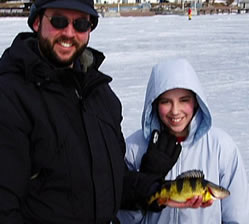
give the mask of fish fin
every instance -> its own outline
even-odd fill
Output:
[[[163,206],[167,205],[168,199],[169,198],[159,198],[157,202],[159,206]]]
[[[204,173],[200,170],[191,170],[184,172],[180,174],[180,175],[176,177],[176,180],[180,179],[193,178],[200,178],[204,179]]]

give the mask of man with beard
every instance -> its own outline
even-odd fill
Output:
[[[90,34],[96,27],[98,22],[98,15],[91,0],[37,0],[33,5],[28,19],[28,23],[34,33],[19,33],[12,44],[3,54],[0,63],[0,224],[63,224],[96,223],[101,224],[118,222],[116,214],[120,206],[125,209],[146,208],[146,199],[153,193],[160,182],[162,175],[149,172],[140,173],[128,171],[124,163],[125,146],[120,124],[122,119],[120,102],[109,86],[111,78],[97,70],[105,58],[102,53],[87,46]],[[174,166],[174,162],[167,166],[167,170]]]

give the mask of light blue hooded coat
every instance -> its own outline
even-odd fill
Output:
[[[153,101],[160,95],[166,91],[176,88],[182,88],[190,90],[195,93],[199,107],[189,126],[189,134],[186,140],[182,144],[182,151],[176,163],[165,179],[175,179],[178,175],[187,170],[196,169],[202,170],[205,174],[205,178],[217,184],[229,189],[231,194],[227,199],[214,201],[213,205],[207,208],[202,208],[194,209],[190,208],[186,209],[180,209],[167,207],[159,213],[148,212],[144,215],[139,211],[119,211],[119,217],[122,224],[131,224],[135,223],[148,224],[217,224],[225,223],[234,224],[249,224],[249,198],[248,183],[246,174],[242,159],[236,145],[229,135],[222,130],[212,127],[212,119],[201,85],[197,76],[191,65],[184,59],[174,59],[154,66],[148,83],[142,119],[142,130],[137,131],[127,138],[126,142],[127,146],[126,159],[129,169],[138,171],[139,169],[142,156],[146,152],[151,133],[155,129],[160,129],[157,113],[153,110],[152,105]]]

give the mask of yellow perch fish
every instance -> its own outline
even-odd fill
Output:
[[[198,170],[190,170],[179,175],[175,180],[171,181],[165,181],[160,190],[153,195],[148,202],[149,205],[156,200],[159,205],[165,204],[169,199],[175,201],[180,202],[184,202],[191,198],[195,196],[203,196],[203,202],[206,202],[210,200],[223,199],[229,196],[230,192],[226,189],[211,182],[205,179],[204,180],[204,175],[202,171]]]

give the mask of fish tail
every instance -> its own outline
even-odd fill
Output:
[[[150,204],[154,202],[156,200],[157,200],[159,205],[167,204],[166,203],[169,197],[167,189],[164,187],[162,187],[160,191],[157,192],[153,195],[151,197],[148,202],[148,204]]]

